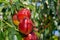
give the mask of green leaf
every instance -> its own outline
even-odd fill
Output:
[[[0,40],[4,40],[4,35],[2,31],[0,29]]]
[[[22,37],[19,33],[16,35],[18,40],[22,40]]]
[[[32,10],[34,10],[35,6],[31,5],[26,6],[28,7]]]

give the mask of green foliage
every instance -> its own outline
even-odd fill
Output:
[[[58,12],[56,11],[57,10],[57,0],[42,0],[42,1],[40,1],[40,6],[37,7],[37,6],[36,4],[38,1],[37,0],[32,0],[27,2],[27,0],[26,0],[22,2],[22,1],[19,0],[12,0],[12,2],[10,0],[0,0],[0,16],[2,16],[2,19],[0,18],[1,21],[0,21],[0,40],[22,40],[23,37],[23,34],[22,34],[18,31],[18,29],[17,29],[18,27],[13,24],[12,18],[13,14],[14,14],[19,11],[20,9],[26,7],[26,8],[29,8],[31,10],[31,18],[37,28],[39,29],[39,32],[37,32],[37,34],[39,37],[40,38],[41,33],[43,33],[44,36],[45,38],[43,40],[45,40],[46,39],[47,40],[47,38],[46,37],[48,37],[49,34],[53,35],[51,34],[53,30],[57,29],[56,25],[55,25],[54,21],[56,20],[59,21],[60,19],[58,18],[58,16],[56,16],[56,12]],[[50,38],[51,38],[51,36],[49,36],[49,40],[51,40]],[[25,1],[27,4],[24,4]],[[31,2],[31,4],[28,3]],[[55,17],[55,19],[52,18]],[[47,26],[47,28],[44,27]],[[59,8],[60,11],[60,8]],[[60,13],[60,12],[59,12]],[[59,14],[60,15],[60,14]],[[60,16],[59,16],[60,17]],[[47,36],[46,35],[47,35]]]

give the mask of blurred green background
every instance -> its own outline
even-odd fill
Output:
[[[24,35],[19,32],[17,28],[19,28],[17,26],[13,24],[12,17],[16,12],[22,8],[24,8],[25,7],[30,9],[31,11],[31,19],[34,23],[37,29],[38,27],[39,31],[35,33],[38,35],[39,39],[40,40],[60,40],[60,0],[0,0],[0,40],[22,40]]]

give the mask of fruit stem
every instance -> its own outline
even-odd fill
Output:
[[[10,27],[12,27],[9,23],[4,20],[2,21],[4,22]]]

